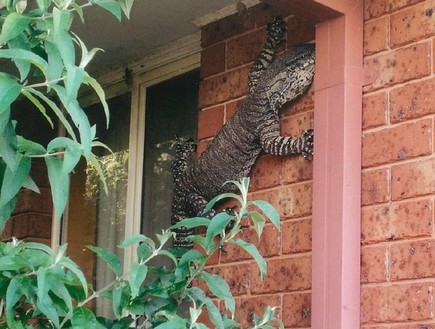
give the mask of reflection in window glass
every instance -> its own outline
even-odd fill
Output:
[[[97,124],[97,138],[109,147],[112,152],[102,148],[93,150],[99,157],[98,161],[106,181],[107,193],[96,169],[83,162],[72,177],[67,230],[67,240],[71,257],[78,262],[90,281],[94,283],[94,289],[98,290],[105,286],[114,279],[114,275],[103,262],[83,246],[88,245],[94,245],[114,251],[122,260],[123,252],[117,246],[124,239],[127,189],[129,125],[130,119],[130,95],[126,94],[112,99],[108,101],[110,112],[110,125],[107,131],[104,113],[98,104],[85,109],[92,124]],[[111,305],[99,300],[95,306],[97,314],[108,317],[112,316]]]
[[[193,71],[148,88],[146,96],[145,146],[143,193],[143,211],[142,232],[149,237],[170,226],[172,189],[173,180],[170,167],[175,151],[175,136],[182,136],[196,138],[197,132],[198,98],[199,72]]]

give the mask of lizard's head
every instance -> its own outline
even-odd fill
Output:
[[[273,108],[277,109],[281,108],[284,104],[294,99],[303,94],[310,85],[313,79],[315,67],[315,44],[304,44],[296,47],[289,50],[279,58],[274,61],[266,72],[269,71],[266,77],[266,81],[262,82],[263,88],[267,84],[270,89],[267,91],[270,104]]]

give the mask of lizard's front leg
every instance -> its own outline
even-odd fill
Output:
[[[261,137],[261,143],[263,150],[267,153],[274,155],[286,155],[297,154],[301,155],[306,159],[311,160],[313,153],[313,149],[314,133],[312,129],[304,131],[299,137],[292,137],[280,136],[278,132],[275,134],[270,133]]]

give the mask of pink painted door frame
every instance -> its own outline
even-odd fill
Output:
[[[311,5],[325,6],[339,13],[337,17],[320,22],[316,28],[316,62],[314,127],[315,131],[315,147],[313,183],[313,220],[312,239],[313,243],[312,270],[312,329],[352,329],[360,327],[360,266],[361,152],[362,75],[363,15],[363,0],[312,0]]]
[[[313,329],[354,329],[360,327],[360,235],[361,155],[363,51],[363,0],[262,0],[278,11],[291,12],[316,24],[316,72],[314,86],[315,94],[314,127],[315,132],[313,186],[312,255],[312,320],[311,325]]]

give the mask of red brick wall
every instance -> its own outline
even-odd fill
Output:
[[[361,272],[362,296],[361,316],[362,328],[379,329],[424,329],[435,328],[434,299],[435,265],[434,205],[435,185],[434,127],[435,105],[434,43],[435,27],[435,1],[402,0],[365,0],[364,59],[365,82],[363,99],[362,198],[362,268]]]
[[[248,229],[243,236],[256,244],[268,263],[268,274],[265,282],[260,280],[257,267],[249,256],[237,249],[228,248],[225,254],[216,255],[212,265],[212,270],[222,274],[228,281],[237,301],[238,318],[246,327],[252,319],[253,313],[261,314],[265,305],[280,306],[279,314],[288,328],[306,328],[310,326],[311,253],[311,214],[312,164],[300,157],[282,157],[262,155],[253,169],[251,180],[251,198],[267,200],[275,206],[281,215],[282,228],[280,233],[271,225],[266,226],[262,239],[259,243],[254,233]],[[199,153],[205,148],[216,133],[237,109],[247,93],[247,78],[252,62],[261,49],[266,36],[265,24],[271,21],[276,14],[264,4],[250,9],[247,15],[234,15],[205,26],[202,31],[202,40],[201,79],[199,99],[200,108],[198,137],[200,141]],[[313,126],[313,93],[311,89],[307,95],[289,106],[281,112],[282,134],[299,135],[302,131]],[[288,26],[288,36],[285,47],[315,39],[315,29],[313,25],[300,19],[289,17],[285,18],[288,13],[279,12],[280,16],[286,19]]]
[[[45,164],[34,159],[32,163],[31,176],[40,190],[40,195],[24,188],[20,193],[14,213],[7,222],[4,230],[0,235],[0,240],[8,240],[12,237],[14,237],[28,241],[36,241],[50,245],[52,217],[52,208],[51,194]]]

